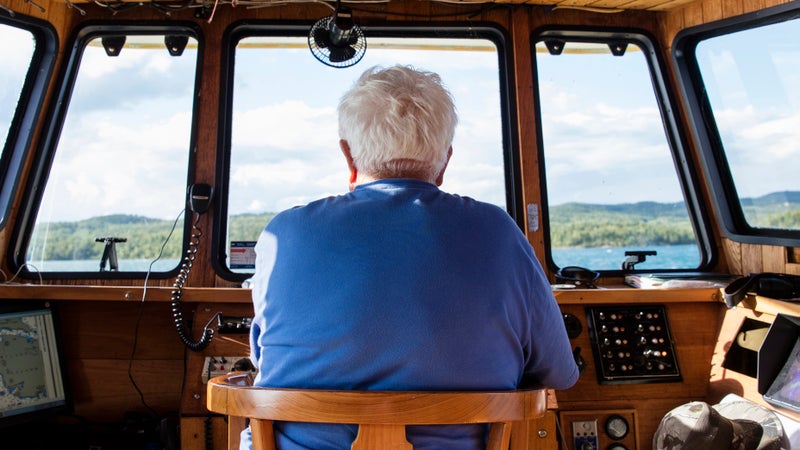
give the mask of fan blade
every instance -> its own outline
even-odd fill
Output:
[[[346,61],[356,55],[356,50],[352,47],[348,46],[346,47],[331,47],[331,61],[336,62],[342,62]]]
[[[313,30],[313,39],[318,48],[327,48],[330,44],[330,34],[326,27],[321,27]]]
[[[352,58],[356,54],[356,50],[350,46],[345,47],[331,47],[330,52],[330,60],[333,62],[343,62],[348,60]]]

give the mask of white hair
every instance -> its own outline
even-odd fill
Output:
[[[365,71],[350,90],[342,96],[338,109],[340,138],[347,141],[356,169],[378,178],[417,178],[433,181],[445,167],[458,120],[452,96],[444,86],[438,74],[415,69],[409,66],[396,65],[388,68],[373,67]]]

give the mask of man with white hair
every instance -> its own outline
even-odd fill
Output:
[[[368,69],[342,98],[338,107],[340,145],[349,169],[350,192],[284,211],[272,219],[259,238],[253,287],[254,317],[251,330],[251,357],[259,370],[254,384],[275,387],[374,390],[511,390],[521,386],[566,389],[577,381],[578,373],[560,313],[549,284],[525,236],[508,214],[497,206],[440,191],[457,122],[454,104],[438,75],[404,66]],[[347,449],[355,437],[355,426],[279,423],[275,425],[278,449]],[[409,427],[408,439],[416,449],[483,449],[487,427],[479,425]],[[243,434],[243,448],[249,448],[249,434]]]

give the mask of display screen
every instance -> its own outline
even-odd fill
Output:
[[[0,308],[0,427],[32,420],[48,415],[69,410],[69,404],[54,313],[49,303],[41,302],[24,302],[9,304],[2,302]]]
[[[781,370],[764,395],[764,399],[771,403],[791,409],[800,413],[800,339],[799,337]]]

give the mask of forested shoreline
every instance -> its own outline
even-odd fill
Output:
[[[553,248],[617,246],[677,245],[695,243],[695,236],[683,203],[640,202],[631,204],[605,205],[570,203],[551,207],[549,211],[550,234]],[[111,215],[70,222],[41,223],[32,242],[40,243],[28,251],[29,259],[64,260],[101,259],[105,243],[97,242],[97,238],[112,237],[122,238],[126,241],[116,244],[118,257],[128,259],[181,258],[184,220],[174,221],[127,215]],[[743,201],[745,210],[757,215],[762,222],[753,225],[764,227],[800,229],[800,192],[785,192]],[[275,213],[234,215],[230,219],[227,241],[254,241]]]

